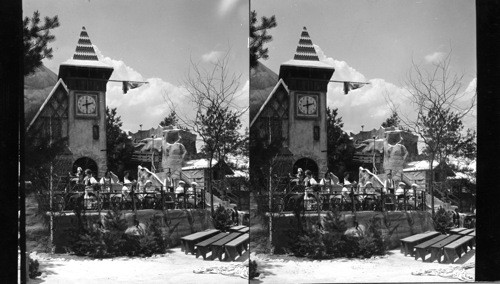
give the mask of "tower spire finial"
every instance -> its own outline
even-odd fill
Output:
[[[94,49],[87,32],[85,26],[82,26],[82,30],[76,47],[75,54],[73,55],[73,59],[76,60],[84,60],[99,61]]]
[[[301,35],[294,57],[295,60],[300,60],[319,61],[319,57],[318,57],[314,48],[313,44],[306,27],[304,25]]]

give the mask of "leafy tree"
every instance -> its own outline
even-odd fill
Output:
[[[209,168],[212,169],[212,163],[213,159],[225,159],[226,155],[230,153],[236,153],[238,148],[242,146],[244,140],[238,131],[241,127],[240,117],[247,111],[247,108],[240,108],[235,101],[238,97],[241,74],[231,73],[228,68],[229,60],[229,51],[214,62],[210,62],[211,68],[204,68],[198,63],[191,62],[189,71],[184,82],[188,94],[188,98],[196,111],[193,117],[178,117],[181,122],[198,134],[204,143],[202,150],[209,162]],[[209,174],[208,188],[211,195],[213,197],[211,174]],[[214,206],[212,198],[211,210],[213,215]],[[167,93],[166,98],[173,104]]]
[[[176,110],[172,110],[169,115],[165,117],[163,121],[160,122],[160,126],[164,127],[167,126],[172,125],[176,125],[178,124],[178,120],[177,115],[175,111]]]
[[[386,121],[382,123],[382,125],[381,126],[385,128],[391,127],[395,127],[397,128],[399,126],[400,120],[398,115],[396,111],[393,111],[390,117],[386,119]]]
[[[476,137],[476,132],[470,129],[464,132],[464,126],[459,114],[450,110],[450,109],[439,110],[438,107],[433,107],[428,113],[421,118],[423,135],[427,141],[423,153],[430,157],[433,156],[439,161],[446,161],[450,155],[461,156],[469,158],[474,158],[477,150],[475,139]]]
[[[107,150],[108,170],[112,171],[116,174],[122,174],[124,169],[125,164],[131,159],[134,149],[131,141],[126,133],[121,129],[122,125],[121,117],[117,115],[116,108],[112,108],[106,107],[106,136]]]
[[[31,18],[25,17],[23,21],[23,34],[24,56],[24,76],[34,73],[35,69],[42,65],[42,60],[46,58],[50,60],[53,56],[52,53],[53,49],[48,47],[48,43],[55,41],[55,36],[50,31],[60,26],[57,14],[54,18],[46,17],[44,18],[44,22],[42,25],[40,18],[40,14],[36,10]]]
[[[264,48],[264,44],[268,42],[272,41],[272,36],[267,33],[269,29],[273,28],[277,26],[276,20],[274,15],[269,18],[265,17],[266,16],[261,17],[261,21],[259,25],[257,22],[257,14],[255,10],[252,10],[250,17],[250,67],[253,68],[258,65],[258,59],[268,59],[268,48]]]
[[[343,125],[342,118],[338,117],[338,109],[336,108],[330,109],[328,106],[327,111],[327,129],[328,165],[329,169],[336,175],[341,178],[345,169],[351,168],[352,160],[354,153],[354,146],[347,133],[342,130]]]
[[[238,131],[241,127],[241,123],[238,114],[234,111],[228,109],[227,107],[223,108],[219,108],[214,105],[211,105],[206,112],[199,115],[201,124],[198,129],[198,132],[205,142],[201,150],[206,156],[212,156],[217,160],[223,160],[228,154],[238,152],[244,141]]]
[[[463,75],[452,74],[450,69],[451,51],[440,61],[432,64],[429,69],[413,62],[410,70],[407,75],[405,82],[408,100],[415,108],[415,116],[400,116],[401,122],[406,128],[419,136],[425,146],[425,151],[428,158],[431,173],[434,172],[433,161],[445,162],[450,154],[471,156],[475,155],[475,131],[470,130],[464,131],[462,120],[467,115],[475,108],[476,98],[476,90],[472,95],[471,99],[464,100],[465,96],[470,95],[462,87]],[[430,179],[431,208],[434,216],[434,174],[431,174]],[[395,105],[389,97],[389,102],[393,111],[397,111]]]

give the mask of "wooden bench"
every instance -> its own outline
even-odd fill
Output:
[[[189,235],[185,236],[180,239],[181,241],[181,251],[184,251],[186,255],[187,254],[189,253],[194,254],[194,245],[199,242],[209,238],[219,233],[219,230],[214,229],[210,229],[208,230],[199,232]]]
[[[409,253],[412,257],[413,256],[414,252],[414,246],[433,238],[439,235],[441,233],[434,231],[428,231],[430,232],[426,232],[414,235],[400,240],[401,242],[401,251],[405,256]]]
[[[229,259],[228,258],[232,261],[233,261],[237,258],[236,253],[240,256],[242,255],[243,250],[247,251],[248,249],[249,239],[249,235],[250,234],[246,233],[229,242],[225,245],[225,253],[226,251],[225,259]]]
[[[449,230],[449,233],[452,234],[457,234],[462,231],[465,230],[466,230],[466,228],[460,227],[461,228],[456,228]]]
[[[415,247],[416,252],[415,253],[415,260],[419,260],[418,259],[420,256],[424,262],[425,261],[425,257],[430,251],[430,246],[444,239],[449,236],[443,234],[424,242],[417,245]]]
[[[244,233],[248,233],[249,231],[249,227],[245,227],[241,229],[237,232]]]
[[[455,257],[459,258],[463,255],[461,254],[467,252],[467,247],[468,245],[472,249],[471,241],[475,238],[472,236],[464,236],[454,241],[445,246],[444,247],[444,262],[447,262],[454,263]]]
[[[222,261],[222,255],[224,252],[224,246],[231,241],[235,239],[241,235],[241,233],[237,232],[233,232],[235,233],[231,233],[227,236],[211,244],[211,252],[212,250],[211,258],[213,261],[216,257],[217,258]]]
[[[476,247],[475,241],[476,237],[476,232],[475,230],[471,232],[466,236],[473,236],[473,239],[471,241],[471,245],[475,247]]]
[[[475,231],[474,229],[466,229],[461,231],[457,234],[463,235],[467,235]]]
[[[237,232],[242,229],[246,227],[247,226],[239,225],[237,226],[233,226],[229,228],[229,231],[233,232]]]
[[[440,264],[441,260],[441,256],[443,255],[443,247],[448,244],[462,237],[461,235],[456,234],[452,235],[451,235],[444,239],[430,246],[431,254],[431,256],[429,260],[431,262],[437,259]]]
[[[222,232],[210,238],[196,244],[196,258],[197,258],[201,255],[202,255],[204,260],[206,259],[206,255],[210,250],[210,248],[211,244],[229,235],[229,233],[226,233]]]

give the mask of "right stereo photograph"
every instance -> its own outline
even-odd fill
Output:
[[[250,5],[250,82],[249,101],[250,167],[250,283],[342,283],[443,282],[474,281],[476,256],[476,113],[476,14],[474,1],[441,1],[419,0],[389,1],[327,1],[251,0]]]

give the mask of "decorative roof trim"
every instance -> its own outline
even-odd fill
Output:
[[[27,131],[29,131],[31,127],[34,123],[44,108],[59,86],[60,85],[62,85],[67,94],[68,92],[69,94],[69,90],[68,88],[62,79],[61,77],[54,86],[50,93],[45,100],[27,128]]]
[[[250,124],[250,128],[251,128],[264,109],[268,102],[270,101],[274,94],[277,90],[279,86],[279,85],[283,85],[287,93],[289,93],[290,92],[287,86],[281,77],[273,89],[270,93],[266,100],[262,105],[259,110]]]

